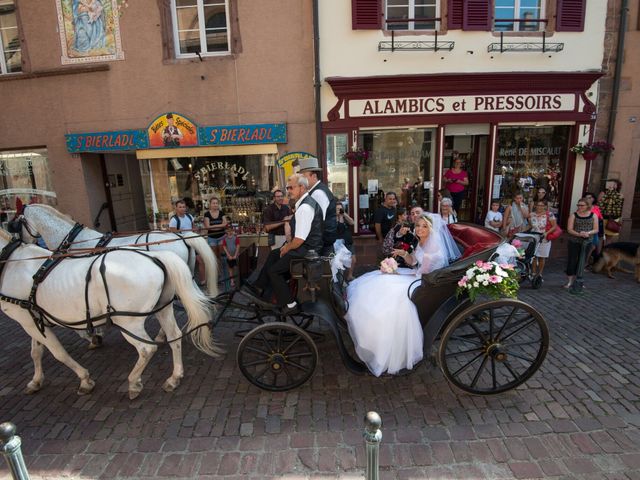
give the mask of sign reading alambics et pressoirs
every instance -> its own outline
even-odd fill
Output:
[[[65,135],[67,148],[70,153],[93,152],[128,151],[151,148],[162,148],[171,149],[185,147],[247,145],[281,143],[287,143],[287,127],[285,123],[214,126],[198,127],[186,117],[177,113],[169,112],[154,119],[146,129],[97,132],[74,133]]]

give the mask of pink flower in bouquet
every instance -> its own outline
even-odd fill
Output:
[[[493,284],[500,283],[501,281],[501,277],[497,275],[491,275],[489,278],[489,282]]]
[[[458,286],[461,287],[465,287],[467,283],[468,279],[466,276],[463,276],[458,282]]]
[[[396,273],[398,269],[398,264],[394,258],[385,258],[380,264],[380,271],[383,273],[391,274],[392,273]]]
[[[507,270],[513,270],[514,266],[512,264],[506,263],[502,263],[499,265],[502,269]]]
[[[516,248],[520,248],[522,246],[522,242],[520,240],[516,239],[511,242],[511,244]]]
[[[481,260],[479,260],[475,262],[475,265],[480,268],[483,268],[484,262]]]

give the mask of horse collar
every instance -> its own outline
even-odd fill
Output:
[[[5,266],[6,262],[16,249],[22,244],[21,240],[16,238],[12,238],[12,239],[0,252],[0,276],[1,276]]]
[[[84,225],[76,222],[65,238],[62,241],[59,246],[54,253],[66,253],[69,249],[73,242],[80,233],[84,228]]]

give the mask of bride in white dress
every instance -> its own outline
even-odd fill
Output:
[[[459,257],[460,253],[445,224],[439,216],[425,213],[415,222],[415,233],[419,241],[412,255],[403,250],[394,250],[393,255],[403,257],[407,263],[415,268],[398,268],[398,274],[382,274],[379,270],[371,272],[359,277],[348,285],[347,295],[349,307],[346,317],[350,334],[359,357],[374,375],[379,376],[385,372],[394,374],[403,369],[410,369],[423,358],[423,333],[416,307],[410,299],[411,290],[420,284],[416,281],[424,274],[448,266],[449,262]]]

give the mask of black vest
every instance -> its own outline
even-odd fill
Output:
[[[323,242],[325,252],[329,251],[329,252],[333,251],[333,245],[337,237],[337,215],[336,211],[337,201],[329,188],[323,182],[318,182],[317,186],[315,186],[314,190],[319,190],[325,193],[329,200],[329,204],[327,208],[326,215],[324,219]]]
[[[305,204],[310,205],[314,211],[314,216],[309,234],[302,245],[298,250],[300,254],[304,255],[308,250],[315,250],[319,255],[322,250],[323,244],[323,239],[322,235],[323,229],[323,221],[322,210],[318,203],[309,195],[307,196],[300,205]],[[291,231],[293,237],[296,237],[296,220],[294,215],[290,222]]]

